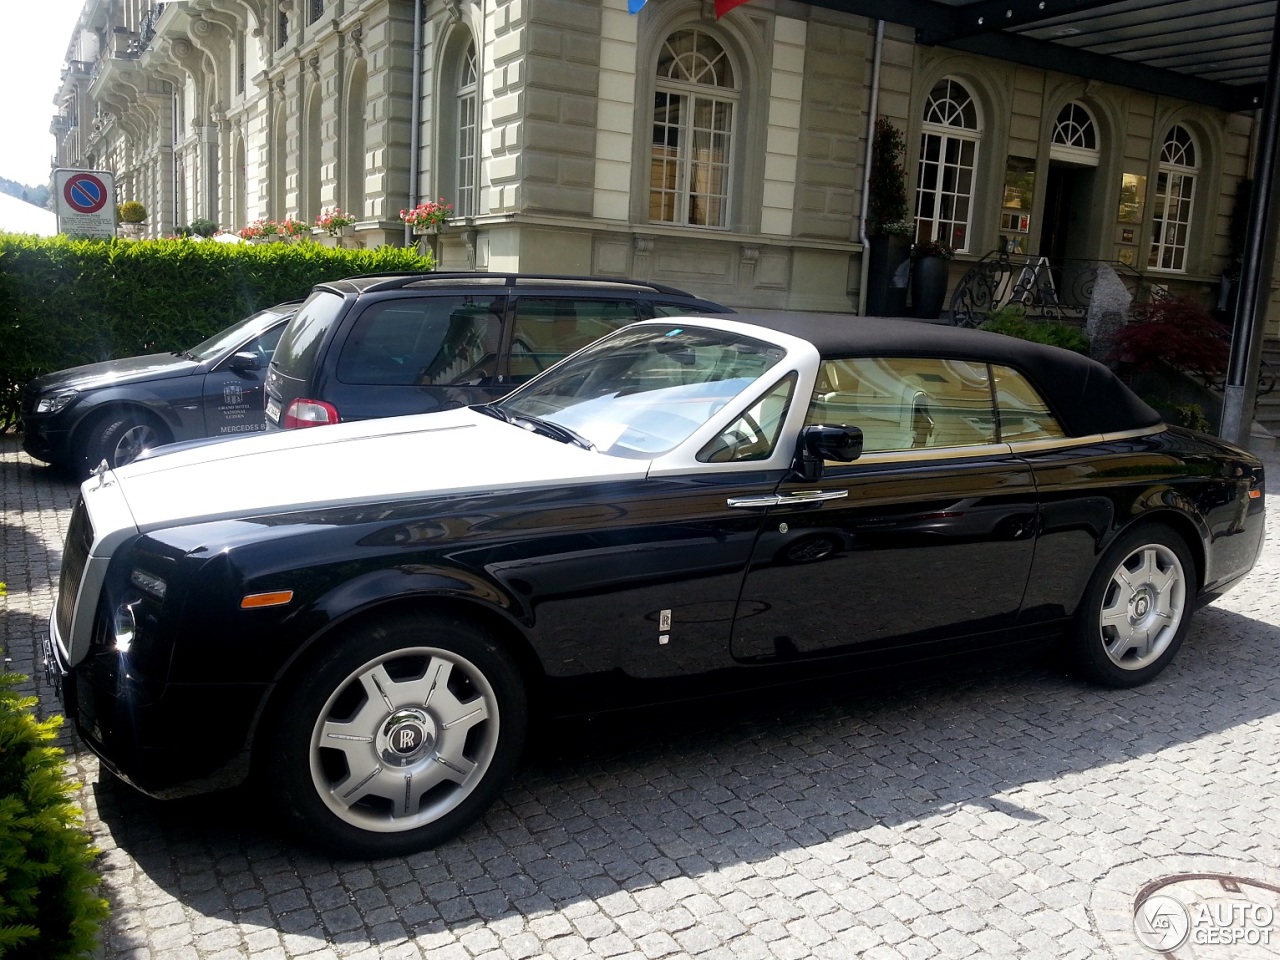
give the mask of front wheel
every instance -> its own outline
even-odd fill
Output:
[[[1124,534],[1103,556],[1094,573],[1078,613],[1074,633],[1075,660],[1082,673],[1100,684],[1120,688],[1136,686],[1151,680],[1171,662],[1186,634],[1193,609],[1196,584],[1194,563],[1182,537],[1165,526],[1150,525]]]
[[[80,459],[81,475],[86,476],[104,460],[112,470],[125,465],[136,459],[145,450],[162,444],[167,441],[161,428],[148,416],[131,413],[121,413],[106,416],[91,428]]]
[[[342,637],[295,679],[277,714],[276,729],[264,731],[269,743],[269,770],[280,806],[302,835],[339,856],[373,858],[411,853],[453,837],[483,813],[516,767],[527,727],[527,700],[519,673],[503,649],[470,623],[443,617],[400,615],[357,628]]]

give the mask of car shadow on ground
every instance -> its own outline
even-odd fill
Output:
[[[340,944],[382,944],[512,917],[530,918],[580,900],[643,891],[666,880],[748,865],[840,838],[843,856],[883,858],[886,850],[869,839],[878,825],[897,827],[975,807],[1035,823],[1038,787],[1062,777],[1175,749],[1280,712],[1280,667],[1274,655],[1280,628],[1212,606],[1200,612],[1179,659],[1155,681],[1136,690],[1109,690],[1083,684],[1044,658],[878,674],[707,702],[546,724],[520,772],[485,818],[459,838],[432,851],[369,863],[335,861],[288,839],[269,813],[269,798],[245,789],[216,796],[164,803],[148,800],[104,774],[91,789],[101,826],[111,837],[102,867],[109,890],[112,871],[140,869],[177,901],[204,915]],[[115,949],[142,946],[127,929],[112,933]]]

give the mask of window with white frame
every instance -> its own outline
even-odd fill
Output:
[[[736,73],[725,48],[712,35],[700,29],[681,29],[665,38],[657,62],[650,165],[649,220],[656,222],[725,228],[729,223],[729,202],[735,111],[739,97]]]
[[[476,215],[476,192],[478,147],[478,71],[476,47],[473,41],[462,58],[456,97],[457,101],[457,157],[454,212],[457,216],[467,217]]]
[[[1051,137],[1050,158],[1094,166],[1099,164],[1100,151],[1096,124],[1091,114],[1083,104],[1073,101],[1063,106],[1055,121]]]
[[[1181,125],[1175,125],[1169,132],[1162,147],[1157,175],[1153,214],[1151,246],[1148,261],[1149,268],[1185,272],[1188,241],[1191,226],[1195,187],[1198,170],[1196,145],[1189,131]]]
[[[959,80],[944,78],[933,87],[924,107],[917,185],[916,218],[916,237],[918,242],[939,240],[959,251],[968,250],[974,184],[981,133],[980,117],[977,104],[969,90]]]

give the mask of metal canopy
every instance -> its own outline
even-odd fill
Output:
[[[814,5],[915,27],[919,43],[952,48],[1204,104],[1230,111],[1255,109],[1262,105],[1277,7],[1277,0],[810,0]]]

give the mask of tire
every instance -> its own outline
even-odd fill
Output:
[[[352,628],[298,673],[264,732],[268,775],[281,811],[303,838],[341,857],[377,858],[419,851],[454,837],[486,811],[516,767],[527,730],[527,698],[520,675],[509,656],[485,633],[469,623],[448,617],[395,615]]]
[[[91,426],[80,463],[81,475],[87,477],[104,459],[112,469],[131,463],[145,449],[162,444],[168,440],[163,429],[154,419],[143,414],[123,412],[116,412],[108,415]]]
[[[1193,612],[1196,586],[1196,567],[1183,537],[1166,526],[1153,524],[1134,529],[1121,536],[1104,554],[1094,572],[1077,615],[1073,639],[1074,664],[1084,676],[1100,684],[1116,688],[1134,687],[1149,681],[1169,665],[1183,641]]]

